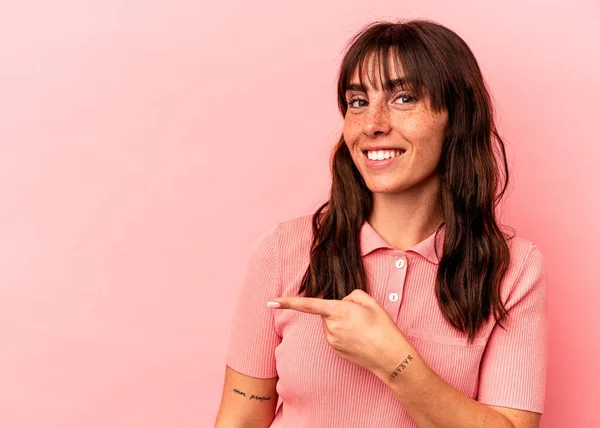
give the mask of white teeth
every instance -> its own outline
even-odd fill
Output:
[[[367,153],[367,157],[371,160],[381,160],[388,159],[394,157],[400,156],[403,152],[402,150],[395,150],[393,151],[368,151]]]

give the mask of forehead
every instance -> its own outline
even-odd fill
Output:
[[[385,53],[375,51],[371,51],[361,58],[350,74],[349,85],[360,84],[365,88],[373,88],[377,90],[385,89],[386,85],[401,78],[407,78],[404,74],[404,69],[399,55],[391,49],[387,53],[387,61],[382,57]]]

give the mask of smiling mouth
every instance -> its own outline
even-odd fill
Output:
[[[387,153],[391,152],[395,154],[392,156],[379,158],[377,155],[377,152],[372,152],[371,158],[369,158],[368,153],[370,151],[364,151],[362,152],[365,158],[370,161],[382,161],[391,159],[399,157],[403,155],[403,154],[407,151],[403,149],[393,149],[395,150],[391,150],[381,151]]]

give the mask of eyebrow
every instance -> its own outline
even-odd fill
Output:
[[[403,87],[408,86],[408,80],[404,77],[401,77],[386,81],[384,86],[387,91],[392,91],[399,87]],[[350,83],[347,87],[347,91],[355,90],[358,91],[367,92],[365,87],[359,83]]]

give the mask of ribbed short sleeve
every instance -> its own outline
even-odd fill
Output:
[[[535,244],[531,243],[520,272],[505,304],[510,316],[502,322],[506,330],[496,324],[493,329],[482,358],[477,401],[489,405],[508,407],[542,413],[544,407],[546,383],[548,334],[547,319],[547,280],[543,256]]]
[[[254,243],[249,261],[244,273],[242,282],[237,293],[228,345],[225,357],[225,363],[235,370],[249,376],[260,378],[271,378],[277,376],[275,356],[274,351],[281,341],[281,337],[276,332],[274,322],[274,311],[265,304],[279,295],[278,225],[263,233]]]

